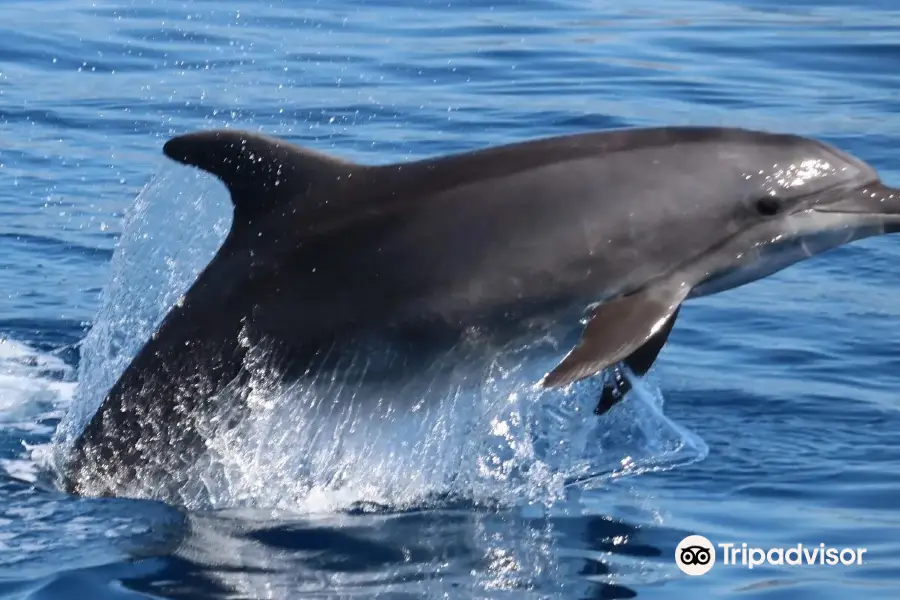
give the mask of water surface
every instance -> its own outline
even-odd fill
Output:
[[[343,444],[312,444],[300,425],[263,411],[241,440],[223,444],[237,477],[186,511],[151,501],[78,499],[28,482],[44,472],[57,446],[83,422],[163,312],[208,258],[228,226],[227,196],[221,184],[163,160],[160,146],[169,136],[207,127],[255,128],[347,158],[383,164],[535,137],[611,127],[672,124],[733,125],[795,132],[828,140],[872,163],[893,185],[900,185],[900,74],[900,8],[888,0],[779,2],[760,0],[448,2],[335,0],[331,2],[5,1],[0,39],[0,261],[5,289],[0,304],[0,598],[558,597],[563,598],[895,598],[900,582],[900,465],[898,401],[900,318],[897,239],[874,239],[842,248],[740,289],[689,304],[647,385],[603,421],[580,412],[589,398],[571,397],[559,407],[509,400],[510,386],[468,391],[425,421],[389,418],[385,435],[342,436]],[[820,544],[868,547],[865,564],[852,567],[717,568],[702,578],[687,578],[673,566],[674,546],[688,533],[765,547]],[[303,477],[278,468],[310,455],[319,462]],[[583,485],[565,485],[572,475],[602,473]]]

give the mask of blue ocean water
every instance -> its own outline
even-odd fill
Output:
[[[337,475],[320,466],[299,486],[290,465],[303,453],[327,465],[337,455],[328,441],[310,444],[307,428],[264,415],[229,456],[240,469],[208,502],[178,508],[152,501],[74,498],[38,483],[66,438],[88,415],[161,314],[208,258],[227,227],[227,196],[219,183],[164,160],[160,146],[171,135],[213,126],[256,128],[347,158],[384,163],[587,129],[660,124],[717,124],[795,132],[828,140],[874,164],[889,183],[900,186],[900,9],[893,0],[776,2],[764,0],[519,1],[338,0],[313,2],[7,0],[0,10],[0,266],[4,291],[0,298],[0,598],[584,598],[896,598],[900,584],[900,393],[899,243],[888,236],[843,247],[759,282],[687,305],[649,380],[603,421],[576,411],[491,417],[476,445],[446,433],[465,410],[443,414],[439,425],[409,434],[406,423],[350,450]],[[675,546],[687,534],[762,547],[830,545],[867,548],[862,566],[717,566],[704,577],[686,577],[674,565]],[[589,471],[599,477],[565,487],[570,475]]]

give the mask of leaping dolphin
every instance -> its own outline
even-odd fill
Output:
[[[625,365],[638,375],[646,374],[664,345],[683,302],[757,280],[808,257],[864,237],[899,231],[900,191],[885,186],[871,166],[829,144],[798,136],[732,128],[665,127],[598,132],[537,140],[401,164],[366,167],[256,133],[233,130],[204,131],[172,138],[163,147],[167,157],[216,175],[228,188],[234,208],[231,230],[215,256],[120,377],[74,445],[65,487],[81,495],[128,494],[140,479],[172,480],[203,444],[197,429],[215,395],[240,376],[249,347],[270,342],[300,375],[329,367],[330,351],[369,333],[399,335],[424,362],[437,335],[451,342],[474,328],[485,337],[525,333],[535,317],[550,317],[577,331],[587,311],[581,339],[539,383],[556,388]],[[605,385],[596,412],[605,413],[628,389],[620,376]]]

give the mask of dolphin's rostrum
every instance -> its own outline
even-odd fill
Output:
[[[333,367],[330,350],[371,334],[403,341],[425,362],[430,346],[452,344],[473,328],[489,338],[520,335],[539,318],[549,318],[575,330],[588,310],[581,339],[540,382],[545,387],[563,386],[623,365],[642,376],[657,359],[684,300],[743,285],[820,252],[865,237],[899,230],[900,192],[884,186],[870,166],[830,145],[803,137],[730,128],[667,127],[600,132],[551,138],[401,164],[365,166],[297,147],[283,140],[238,130],[205,131],[173,138],[163,147],[167,157],[212,173],[228,187],[234,207],[232,228],[217,254],[121,376],[74,445],[66,487],[81,494],[127,494],[140,487],[138,479],[177,481],[179,468],[192,461],[203,442],[196,428],[218,391],[240,378],[248,349],[265,341],[295,376]],[[627,392],[627,380],[617,375],[605,386],[596,412],[605,412]]]

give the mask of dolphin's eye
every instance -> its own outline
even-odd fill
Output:
[[[760,215],[767,216],[773,216],[777,214],[781,207],[781,203],[777,198],[770,196],[766,196],[758,199],[755,203],[755,208]]]

